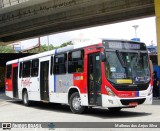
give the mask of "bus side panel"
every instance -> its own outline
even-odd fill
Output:
[[[53,75],[54,87],[53,85],[54,91],[53,90],[49,90],[51,91],[50,94],[50,102],[60,103],[64,103],[67,104],[68,102],[68,93],[67,95],[69,87],[73,86],[73,74],[69,74],[63,75],[63,74],[61,75]]]
[[[87,85],[87,77],[86,73],[75,73],[73,76],[74,85],[76,88],[77,86],[80,91],[81,103],[81,105],[86,106],[88,106],[88,100]]]
[[[22,99],[22,76],[20,79],[20,64],[19,62],[18,69],[18,91],[19,99],[23,100]]]
[[[5,92],[6,96],[11,97],[9,98],[13,98],[13,94],[12,83],[12,79],[6,79],[6,87]]]

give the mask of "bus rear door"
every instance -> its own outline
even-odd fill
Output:
[[[13,96],[14,98],[18,98],[18,67],[16,64],[16,68],[14,65],[13,70],[13,76],[12,80],[13,86]]]
[[[42,58],[44,59],[40,61],[40,92],[41,100],[44,101],[49,101],[49,59],[50,61],[49,57],[44,57],[46,58]]]

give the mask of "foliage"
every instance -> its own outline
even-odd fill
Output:
[[[70,41],[68,42],[61,44],[63,45],[57,46],[53,46],[51,43],[48,47],[48,45],[41,45],[39,49],[39,47],[37,47],[28,51],[26,51],[24,52],[31,53],[39,53],[44,52],[50,50],[54,50],[55,49],[64,47],[68,45],[72,45],[74,44]],[[0,53],[16,53],[13,49],[12,47],[8,46],[0,46]]]
[[[38,47],[34,49],[29,50],[28,53],[38,53],[45,52],[46,51],[55,49],[56,48],[52,45],[46,46],[48,45],[41,45],[40,48]]]
[[[12,47],[8,46],[0,46],[0,53],[15,53],[14,49]]]
[[[50,50],[52,50],[64,47],[68,45],[72,45],[74,44],[70,41],[68,42],[61,44],[63,45],[58,46],[48,45],[50,46],[46,45],[41,45],[40,48],[31,49],[31,50],[27,52],[30,53],[39,53],[44,52]]]
[[[63,44],[59,46],[60,48],[63,47],[70,45],[73,45],[72,41],[68,41],[70,42],[63,43]]]

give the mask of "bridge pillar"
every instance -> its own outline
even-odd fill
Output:
[[[158,64],[160,67],[160,0],[154,0],[155,5],[155,9],[156,21],[157,37],[157,44],[158,54],[157,52],[158,56]]]

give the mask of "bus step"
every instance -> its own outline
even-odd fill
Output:
[[[42,100],[43,103],[48,103],[50,102],[46,100]]]

